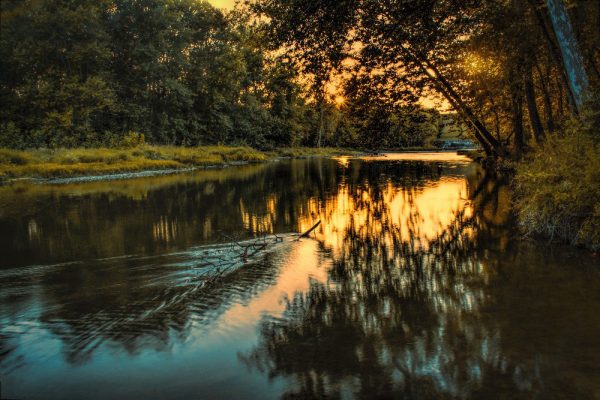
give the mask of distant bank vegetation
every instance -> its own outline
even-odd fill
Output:
[[[262,161],[267,159],[267,155],[247,147],[230,147],[218,146],[194,148],[187,148],[168,146],[152,146],[142,145],[131,148],[113,149],[104,148],[84,149],[68,149],[24,151],[0,149],[0,178],[32,177],[37,178],[44,178],[67,177],[85,175],[98,175],[151,170],[178,169],[211,165],[221,165],[228,162],[249,161]]]
[[[254,22],[250,11],[241,9],[226,13],[200,1],[192,0],[138,2],[126,0],[103,1],[7,0],[1,3],[2,19],[0,41],[0,147],[19,149],[42,148],[119,147],[129,132],[141,132],[149,144],[177,146],[222,145],[248,146],[263,150],[285,147],[309,146],[380,147],[422,146],[447,131],[448,118],[432,110],[427,111],[417,106],[383,107],[370,103],[370,99],[355,100],[348,98],[341,104],[336,103],[336,94],[316,95],[298,71],[297,65],[288,57],[274,55],[260,25]]]
[[[353,151],[326,147],[318,149],[310,148],[283,148],[267,152],[257,150],[244,146],[204,146],[191,148],[176,146],[154,146],[143,144],[138,144],[130,147],[106,148],[42,149],[25,151],[9,149],[0,149],[0,180],[14,178],[59,178],[92,175],[101,175],[156,170],[196,168],[250,162],[258,162],[270,160],[280,157],[299,157],[348,155],[357,154]]]

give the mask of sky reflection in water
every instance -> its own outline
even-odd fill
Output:
[[[377,396],[403,398],[599,398],[600,278],[596,258],[575,251],[519,242],[508,215],[508,189],[461,157],[391,155],[385,158],[291,161],[120,182],[37,186],[19,185],[0,188],[0,239],[5,243],[0,260],[0,362],[3,396],[30,398],[281,398],[371,398]],[[319,219],[323,222],[311,238],[295,242],[289,237],[209,289],[198,286],[199,276],[209,267],[199,266],[211,251],[228,252],[227,237],[245,240],[260,235],[305,231]]]

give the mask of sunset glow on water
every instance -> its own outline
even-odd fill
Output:
[[[477,392],[493,396],[505,390],[518,398],[545,397],[566,369],[580,387],[598,390],[599,378],[588,368],[600,362],[588,345],[600,331],[591,316],[597,304],[594,289],[600,279],[590,260],[575,252],[565,258],[519,240],[510,221],[508,188],[459,155],[447,153],[410,154],[379,157],[293,160],[122,181],[56,185],[19,184],[0,188],[0,239],[5,243],[0,260],[0,363],[3,397],[35,399],[127,399],[131,393],[150,398],[220,398],[275,399],[287,396],[304,398],[341,397],[344,392],[358,396],[365,389],[384,397],[402,393],[415,381],[425,382],[410,399],[426,392],[441,397],[468,397]],[[204,285],[205,277],[231,267],[216,284]],[[250,258],[240,254],[247,243],[258,243],[258,251]],[[569,353],[556,353],[553,349],[568,336]],[[322,223],[307,237],[298,240],[294,233],[309,230],[318,220]],[[569,398],[575,388],[565,384],[559,392]],[[518,307],[506,299],[520,298]],[[555,324],[558,316],[568,324]]]

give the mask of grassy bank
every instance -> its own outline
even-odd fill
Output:
[[[356,155],[361,154],[361,152],[352,150],[329,147],[316,148],[304,147],[294,147],[290,148],[282,148],[275,151],[274,155],[281,157],[287,157],[298,158],[318,156],[327,157],[339,156],[348,155]]]
[[[515,206],[521,228],[528,235],[541,237],[551,241],[565,242],[600,252],[600,143],[584,132],[579,132],[568,136],[553,136],[548,139],[545,145],[519,164],[515,178],[516,199]]]
[[[219,166],[237,162],[258,162],[273,159],[279,156],[292,157],[347,155],[355,152],[329,148],[314,149],[310,148],[290,148],[266,153],[247,147],[207,146],[190,148],[182,147],[144,145],[127,149],[106,148],[48,149],[22,151],[6,149],[0,149],[0,179],[23,178],[56,178],[98,175],[154,170],[181,169],[196,167]]]

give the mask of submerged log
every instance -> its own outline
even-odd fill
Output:
[[[297,239],[296,240],[306,237],[313,231],[321,224],[321,220],[320,220],[309,229],[303,233],[299,235]]]

